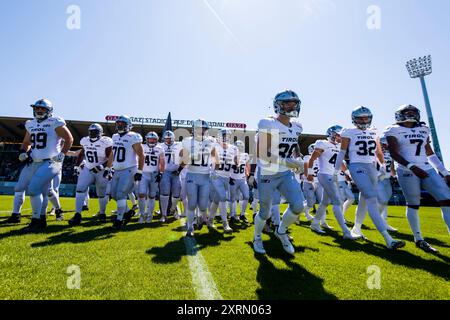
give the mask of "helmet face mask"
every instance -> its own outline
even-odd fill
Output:
[[[116,123],[116,129],[119,134],[126,133],[130,131],[132,127],[131,119],[127,116],[121,116],[117,118]]]
[[[301,102],[298,96],[295,92],[290,90],[286,90],[277,94],[274,99],[273,106],[276,114],[286,116],[290,118],[295,118],[299,116],[300,110]]]
[[[175,141],[175,136],[173,132],[171,131],[166,131],[163,136],[163,139],[166,145],[172,145]]]
[[[204,140],[208,135],[209,126],[207,122],[206,121],[202,119],[198,119],[193,122],[193,137],[197,140]]]
[[[219,133],[219,141],[223,143],[230,143],[232,134],[230,130],[228,129],[221,129]]]
[[[327,139],[331,142],[335,142],[339,143],[340,141],[340,133],[343,128],[341,127],[343,126],[336,125],[327,129]]]
[[[150,132],[144,137],[146,138],[146,142],[149,147],[155,147],[157,145],[159,137],[158,136],[156,132]]]
[[[315,149],[315,144],[312,144],[308,146],[308,151],[309,155],[312,155]]]
[[[410,105],[404,105],[399,107],[395,114],[395,118],[397,123],[420,123],[420,118],[421,118],[420,114],[420,110],[414,106]]]
[[[373,116],[371,112],[368,108],[362,106],[357,108],[352,112],[352,122],[355,126],[361,130],[366,130],[370,128],[372,123]]]
[[[100,124],[95,123],[91,125],[90,125],[88,129],[90,139],[99,139],[103,134],[103,129]]]
[[[52,116],[53,108],[52,102],[47,99],[41,99],[37,101],[34,104],[30,105],[33,109],[33,116],[39,121],[45,120],[46,119]]]
[[[237,140],[234,144],[238,149],[240,153],[245,152],[245,146],[244,142],[240,141],[242,140]]]

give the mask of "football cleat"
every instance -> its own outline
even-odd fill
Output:
[[[52,208],[48,213],[49,216],[51,216],[55,215],[55,209],[53,206]]]
[[[389,250],[396,250],[401,248],[405,246],[406,245],[405,241],[401,240],[393,240],[388,247]]]
[[[316,232],[320,234],[325,234],[326,232],[322,229],[318,223],[312,223],[310,227],[312,231]]]
[[[10,217],[6,220],[6,223],[20,223],[21,219],[21,214],[19,213],[12,213]]]
[[[24,228],[21,229],[21,232],[24,233],[29,233],[38,231],[43,229],[47,226],[46,221],[46,220],[41,221],[41,219],[33,218],[32,218],[30,223],[29,224],[29,225]]]
[[[147,213],[146,217],[147,215],[146,223],[151,223],[153,217],[152,213]]]
[[[106,214],[100,214],[100,212],[97,216],[98,221],[101,223],[106,223]]]
[[[144,222],[144,217],[145,216],[141,215],[138,222],[139,224],[143,224],[145,221]]]
[[[132,210],[134,211],[133,214],[134,217],[135,211],[139,210],[138,209],[138,205],[136,204],[134,204],[131,209]]]
[[[426,252],[431,253],[437,253],[438,251],[438,250],[434,248],[424,240],[418,240],[416,243],[416,247],[417,247]]]
[[[295,250],[291,242],[287,233],[279,233],[277,229],[274,232],[274,234],[281,242],[283,246],[283,249],[289,254],[294,256]]]
[[[116,219],[113,223],[112,228],[116,230],[118,230],[122,228],[123,224],[122,220],[120,220]]]
[[[133,216],[135,212],[132,210],[128,210],[130,211],[125,212],[123,216],[123,226],[127,225],[131,220],[131,219]]]
[[[63,221],[64,219],[63,214],[63,210],[61,209],[56,209],[55,212],[56,217],[56,221]]]
[[[89,211],[89,207],[87,205],[83,205],[82,210],[83,211]]]
[[[362,238],[362,235],[352,234],[351,231],[347,231],[349,232],[344,232],[343,239],[352,240],[356,240]]]
[[[314,216],[310,215],[310,214],[305,212],[305,216],[307,220],[308,221],[312,221],[314,218]]]
[[[330,226],[325,222],[326,223],[322,223],[321,226],[322,228],[330,230],[333,230],[334,228]]]
[[[214,229],[216,228],[214,224],[214,220],[213,219],[211,220],[208,219],[207,224],[208,229]]]
[[[245,215],[241,214],[239,217],[239,220],[247,224],[249,222],[247,218],[246,219]]]
[[[162,223],[165,223],[166,221],[166,217],[163,215],[160,219],[159,221]]]
[[[69,225],[72,226],[80,225],[82,220],[82,217],[80,213],[75,213],[75,214],[68,222]]]
[[[223,223],[224,234],[225,233],[232,233],[233,231],[228,224],[229,223]]]
[[[231,223],[235,224],[239,222],[239,219],[235,216],[231,216],[230,219],[230,223]]]
[[[387,230],[392,232],[396,232],[399,231],[395,228],[389,225],[387,225]]]
[[[194,237],[194,229],[192,228],[188,228],[186,233],[186,237],[190,237],[190,238]]]
[[[262,254],[266,254],[266,252],[263,245],[262,239],[254,239],[253,244],[253,248],[256,253]]]

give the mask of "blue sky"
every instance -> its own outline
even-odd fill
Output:
[[[299,120],[307,133],[322,133],[333,124],[350,125],[350,111],[360,104],[373,109],[375,126],[382,128],[392,123],[395,109],[401,104],[410,103],[419,106],[425,115],[419,81],[410,79],[405,68],[405,60],[428,54],[433,56],[434,73],[426,79],[444,157],[450,168],[450,130],[447,103],[450,99],[450,62],[450,20],[446,12],[450,12],[450,2],[438,0],[263,0],[168,0],[59,0],[0,1],[0,36],[2,43],[0,66],[0,114],[6,116],[31,116],[29,104],[44,95],[54,102],[56,114],[68,119],[100,121],[107,113],[164,118],[170,110],[174,119],[191,119],[203,116],[206,120],[244,122],[254,129],[259,119],[271,114],[271,101],[277,91],[288,87],[297,91],[303,102]],[[74,4],[81,8],[81,30],[70,30],[66,28],[67,7]],[[381,30],[369,30],[365,24],[369,16],[366,11],[370,5],[377,5],[381,11]]]

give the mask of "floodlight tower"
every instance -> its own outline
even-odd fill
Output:
[[[406,63],[406,67],[408,71],[411,78],[419,78],[421,83],[429,124],[431,130],[433,146],[435,152],[439,159],[443,161],[438,138],[436,129],[433,117],[430,103],[425,81],[425,76],[432,74],[432,62],[431,55],[420,57],[420,58],[411,60]]]

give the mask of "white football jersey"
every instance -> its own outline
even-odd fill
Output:
[[[313,171],[314,169],[313,180],[314,182],[318,182],[319,164],[318,159],[316,159],[313,164]],[[303,158],[304,163],[308,163],[311,157],[311,155],[305,155]],[[305,172],[304,176],[303,174],[304,181],[308,181],[307,178],[307,172]]]
[[[278,148],[279,152],[278,154],[279,158],[284,159],[292,158],[294,155],[294,151],[298,146],[298,139],[303,130],[301,124],[297,122],[291,122],[290,127],[286,126],[276,119],[274,118],[266,118],[259,121],[258,126],[258,131],[271,134],[272,138],[272,148]],[[258,158],[257,162],[260,167],[262,175],[271,175],[277,173],[285,172],[291,170],[291,169],[280,163],[270,163],[259,158]],[[264,154],[267,150],[260,150],[260,154]]]
[[[324,150],[318,159],[320,173],[331,175],[333,175],[334,171],[334,167],[336,162],[337,156],[340,151],[340,146],[334,144],[327,140],[318,140],[315,144],[315,149]]]
[[[57,128],[66,125],[64,119],[57,117],[50,117],[40,122],[35,119],[29,120],[25,122],[25,127],[30,136],[31,146],[31,157],[34,159],[49,159],[57,155],[61,152],[62,140],[57,134],[55,130]]]
[[[391,176],[391,165],[393,161],[390,155],[389,151],[385,150],[387,151],[383,151],[384,158],[386,167],[386,173],[384,177],[386,179],[390,178]],[[381,167],[379,166],[381,165],[377,164],[377,170],[379,171]]]
[[[343,171],[340,171],[338,177],[338,181],[340,182],[345,181],[343,182],[347,181],[345,174]]]
[[[198,141],[191,137],[189,137],[182,140],[183,158],[188,160],[188,172],[193,173],[210,174],[210,168],[213,161],[211,153],[214,148],[216,143],[210,139],[206,139],[202,141]]]
[[[385,133],[384,133],[386,137],[391,136],[397,139],[399,147],[399,154],[406,160],[424,170],[429,170],[433,168],[429,163],[427,157],[425,148],[426,144],[430,142],[430,137],[431,133],[429,128],[425,125],[413,128],[408,128],[398,125],[393,125],[386,128]]]
[[[215,146],[217,157],[219,161],[219,167],[215,170],[218,176],[229,178],[231,174],[232,168],[231,168],[235,163],[235,158],[238,154],[238,150],[236,146],[228,144],[225,148],[221,144],[217,143]]]
[[[118,133],[114,134],[112,138],[113,142],[113,156],[114,154],[113,168],[116,170],[123,170],[129,168],[134,167],[138,165],[138,158],[136,153],[133,148],[133,145],[137,143],[142,143],[142,136],[135,132],[130,131],[122,136]]]
[[[160,159],[160,155],[165,153],[164,152],[164,151],[159,144],[154,147],[149,147],[147,143],[143,145],[144,155],[144,163],[143,172],[147,172],[150,173],[155,172],[159,172]]]
[[[377,133],[375,129],[368,129],[364,131],[359,129],[355,127],[356,128],[344,128],[341,132],[341,137],[350,139],[348,148],[348,152],[350,163],[367,163],[376,164],[376,150],[377,146],[376,142],[377,138]]]
[[[92,142],[89,137],[84,137],[80,140],[80,144],[83,148],[84,152],[84,156],[86,161],[86,166],[89,170],[99,165],[103,165],[108,159],[105,152],[108,147],[112,147],[113,143],[112,139],[106,136],[102,136],[97,140]]]
[[[250,157],[248,153],[242,152],[244,153],[239,153],[238,158],[238,164],[235,170],[232,169],[231,174],[231,178],[236,179],[246,179],[246,174],[245,172],[246,168],[246,164],[250,161]]]
[[[180,142],[175,142],[171,145],[167,145],[166,143],[161,143],[160,145],[164,151],[165,157],[165,171],[172,171],[170,172],[177,170],[180,164],[180,157],[179,155],[182,148],[182,146]]]

